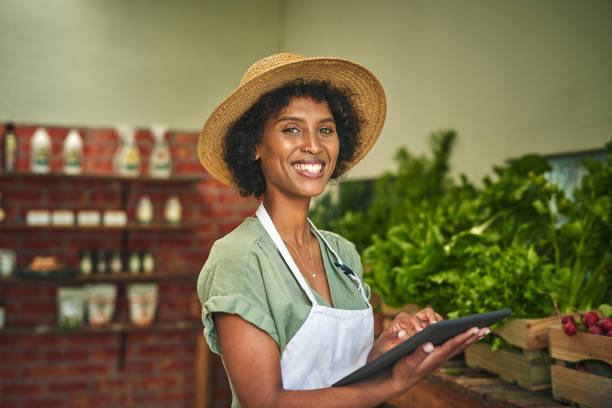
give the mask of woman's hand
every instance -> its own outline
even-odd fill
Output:
[[[376,341],[368,358],[368,362],[393,348],[408,338],[430,325],[443,320],[441,316],[434,311],[430,306],[414,314],[410,314],[403,312],[398,314],[391,323],[381,334]]]
[[[438,368],[449,359],[465,350],[469,346],[491,332],[488,328],[478,328],[474,327],[448,340],[435,348],[432,343],[427,343],[419,348],[414,352],[397,362],[393,367],[392,376],[393,387],[399,395],[417,383],[433,371]]]

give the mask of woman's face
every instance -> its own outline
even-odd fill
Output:
[[[276,115],[270,116],[265,122],[262,140],[256,147],[256,159],[260,159],[262,169],[266,183],[266,195],[281,194],[290,197],[313,197],[322,193],[334,170],[339,150],[339,141],[333,116],[326,101],[317,102],[308,96],[296,96],[291,98],[289,104]]]

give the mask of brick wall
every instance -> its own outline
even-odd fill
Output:
[[[9,334],[0,332],[0,407],[80,407],[103,406],[192,407],[194,398],[196,342],[201,333],[200,329],[130,332],[125,335],[125,365],[120,367],[121,333],[87,333]],[[154,253],[157,272],[166,275],[192,273],[192,277],[161,280],[157,321],[161,323],[195,319],[190,313],[197,275],[214,240],[231,230],[256,209],[257,201],[242,198],[233,190],[208,176],[199,163],[195,150],[197,133],[170,132],[167,136],[173,157],[173,172],[177,175],[199,175],[201,181],[173,183],[131,183],[127,206],[129,219],[133,220],[135,205],[142,194],[148,194],[154,204],[156,220],[161,220],[164,202],[169,195],[177,194],[183,207],[183,221],[198,224],[192,229],[129,232],[128,250],[150,250]],[[119,209],[121,205],[120,183],[106,180],[82,180],[70,178],[41,179],[0,177],[1,204],[7,214],[7,222],[24,220],[27,209]],[[80,250],[120,248],[121,232],[91,232],[67,230],[4,231],[0,229],[0,247],[16,250],[18,266],[24,267],[35,255],[54,255],[76,268]],[[52,282],[0,283],[0,299],[5,303],[6,327],[40,324],[56,324],[56,283]],[[107,174],[112,173],[112,157],[118,146],[118,135],[113,129],[80,129],[84,144],[84,173]],[[211,381],[212,407],[228,407],[231,396],[219,358],[213,357]],[[25,172],[29,169],[30,140],[37,126],[16,125],[19,147],[18,171]],[[70,128],[46,127],[52,141],[51,172],[61,172],[63,141]],[[135,133],[145,174],[148,168],[148,159],[153,143],[152,134],[141,129]],[[127,319],[127,303],[124,284],[120,283],[114,321]]]

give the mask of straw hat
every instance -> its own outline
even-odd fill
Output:
[[[364,157],[373,146],[382,129],[386,114],[386,102],[384,90],[376,77],[367,69],[351,61],[337,58],[321,57],[308,58],[294,53],[281,53],[264,58],[254,63],[247,71],[243,77],[238,88],[229,95],[213,112],[204,125],[198,140],[198,155],[201,163],[211,175],[226,184],[235,186],[231,173],[224,160],[224,139],[230,127],[266,93],[296,79],[307,81],[328,81],[333,87],[349,90],[350,101],[362,123],[360,134],[361,144],[352,161],[346,165],[347,170],[352,167]]]

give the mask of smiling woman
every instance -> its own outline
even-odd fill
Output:
[[[486,333],[486,329],[474,328],[435,348],[428,343],[394,365],[392,375],[344,387],[331,387],[335,382],[396,345],[409,335],[441,319],[432,309],[426,309],[414,315],[401,314],[374,343],[372,307],[369,303],[369,288],[362,281],[362,268],[359,255],[352,244],[336,234],[318,230],[307,217],[311,199],[322,193],[328,181],[341,175],[365,156],[380,134],[386,113],[384,91],[374,74],[353,62],[335,58],[307,58],[294,54],[278,54],[256,62],[246,73],[240,85],[211,115],[202,130],[198,144],[199,158],[209,173],[218,179],[239,189],[244,196],[264,197],[255,217],[249,217],[240,226],[215,243],[198,279],[197,291],[201,302],[205,337],[212,351],[221,354],[233,391],[232,406],[277,407],[368,407],[377,405],[406,391],[431,371]]]
[[[358,137],[360,129],[359,119],[349,100],[347,93],[330,86],[329,82],[313,82],[305,83],[301,79],[286,84],[266,94],[233,124],[227,134],[224,145],[224,160],[227,164],[234,183],[244,196],[252,195],[256,197],[262,196],[265,190],[265,183],[262,170],[255,157],[255,147],[260,141],[264,133],[264,128],[267,123],[266,119],[275,117],[277,121],[282,118],[290,118],[287,112],[282,112],[289,104],[289,99],[297,96],[308,97],[317,102],[326,102],[329,113],[329,117],[335,126],[335,133],[339,140],[339,146],[340,153],[331,177],[336,178],[346,170],[346,164],[352,160],[361,143]],[[286,129],[286,132],[300,132],[302,127],[298,126],[293,129]]]

